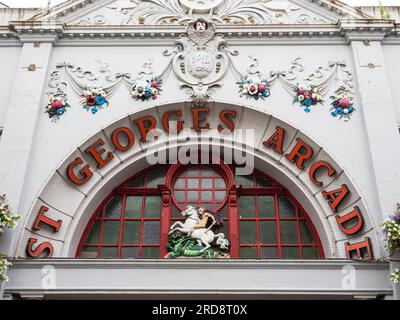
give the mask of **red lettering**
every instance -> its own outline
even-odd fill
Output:
[[[304,169],[304,161],[311,158],[313,155],[313,149],[303,141],[301,139],[297,138],[297,143],[289,154],[286,154],[286,157],[290,162],[295,163],[298,168],[302,170]]]
[[[234,122],[233,121],[231,118],[236,118],[237,113],[235,112],[237,111],[229,110],[223,110],[219,115],[220,120],[224,123],[231,132],[234,130],[235,126]],[[224,130],[224,128],[220,125],[218,125],[218,131],[220,132]],[[229,116],[231,117],[228,117]]]
[[[177,115],[178,117],[182,117],[182,111],[178,110],[174,111],[171,111],[167,112],[163,115],[162,122],[164,130],[169,133],[170,132],[169,121],[171,120],[169,120],[172,115]],[[183,128],[184,121],[182,120],[178,120],[177,122],[176,129],[177,133],[181,132]]]
[[[68,177],[74,184],[78,185],[82,185],[89,181],[93,174],[91,170],[89,165],[84,166],[79,172],[83,177],[84,178],[79,178],[75,175],[74,170],[75,167],[83,163],[82,159],[78,158],[77,159],[68,165],[67,170],[67,175]]]
[[[336,174],[336,170],[328,163],[324,161],[319,161],[312,165],[309,171],[309,175],[310,179],[315,185],[319,186],[323,186],[323,183],[320,181],[316,179],[316,174],[318,170],[322,168],[326,168],[328,171],[328,176],[330,177]]]
[[[277,127],[275,132],[273,134],[268,140],[263,142],[263,145],[269,148],[273,146],[273,151],[274,149],[276,153],[283,154],[283,149],[282,151],[284,137],[285,135],[285,131],[283,128],[279,127]]]
[[[349,193],[349,189],[348,189],[347,185],[343,184],[341,188],[331,191],[325,192],[327,191],[323,191],[322,193],[323,197],[329,201],[329,205],[331,209],[333,212],[337,212],[338,207]]]
[[[113,144],[118,151],[120,151],[124,152],[129,150],[134,144],[135,140],[134,141],[134,136],[132,132],[129,128],[124,127],[120,127],[113,131],[111,138]],[[122,145],[120,141],[120,133],[124,134],[128,141],[127,145]]]
[[[371,245],[370,238],[366,237],[364,241],[353,244],[351,244],[347,242],[345,245],[345,247],[347,258],[352,259],[352,253],[355,251],[357,257],[361,259],[365,259],[369,260],[373,258],[372,248]],[[366,252],[366,255],[364,256],[363,252]]]
[[[193,118],[193,128],[195,131],[199,131],[205,129],[209,129],[210,127],[209,123],[206,123],[205,127],[200,127],[200,122],[202,122],[206,120],[205,118],[200,116],[200,114],[204,113],[208,114],[209,113],[209,109],[207,108],[192,108]]]
[[[38,247],[34,250],[33,251],[33,246],[37,241],[38,240],[34,238],[30,238],[28,241],[26,252],[29,257],[38,258],[43,252],[47,251],[47,254],[45,254],[44,258],[51,257],[53,256],[54,250],[52,244],[48,242],[44,242],[37,246]]]
[[[139,129],[141,134],[141,138],[140,141],[143,142],[147,142],[147,133],[151,130],[155,129],[157,124],[156,119],[152,116],[147,116],[140,119],[136,120],[135,121],[135,122]]]
[[[110,152],[107,153],[107,157],[103,160],[102,155],[107,151],[103,148],[98,149],[98,147],[103,145],[106,143],[101,139],[99,139],[92,145],[85,150],[88,153],[93,157],[96,162],[99,169],[103,167],[114,158],[114,155]]]
[[[336,216],[336,220],[341,230],[344,234],[351,235],[356,233],[361,230],[364,221],[363,220],[362,216],[358,207],[356,206],[353,211],[350,212],[341,217]],[[351,221],[352,220],[356,220],[356,222],[354,226],[347,228],[343,225],[347,222]]]
[[[54,230],[52,231],[57,232],[58,232],[61,226],[62,222],[61,220],[56,221],[50,218],[45,216],[44,213],[48,211],[50,209],[44,206],[43,205],[40,209],[39,213],[34,223],[33,228],[35,230],[40,230],[40,223],[43,223],[53,228]]]

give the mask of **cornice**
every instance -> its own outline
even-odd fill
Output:
[[[320,41],[324,43],[329,42],[329,39],[336,42],[342,38],[346,41],[361,40],[372,40],[381,41],[388,36],[395,37],[400,35],[400,26],[393,21],[372,19],[342,19],[336,24],[323,24],[285,25],[279,24],[257,25],[218,25],[218,32],[228,39],[236,40],[253,44],[255,40],[265,41],[280,40],[291,42],[295,41],[313,42]],[[184,26],[140,26],[136,25],[128,26],[70,26],[58,21],[15,21],[10,23],[8,27],[0,27],[0,41],[12,39],[23,42],[35,41],[61,43],[77,41],[77,43],[102,41],[117,42],[132,41],[136,42],[157,40],[161,43],[165,40],[177,39],[186,32]]]

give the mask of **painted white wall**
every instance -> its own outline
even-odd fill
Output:
[[[390,83],[390,88],[393,96],[393,100],[395,104],[396,108],[397,121],[400,128],[400,89],[399,91],[400,83],[400,64],[399,55],[400,45],[391,45],[385,44],[383,47],[383,52],[387,70],[387,75],[389,79]]]
[[[16,71],[19,61],[21,51],[21,47],[0,47],[0,68],[2,76],[0,78],[0,127],[3,127],[10,100],[11,93],[14,85],[15,75]]]

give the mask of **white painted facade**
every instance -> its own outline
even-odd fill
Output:
[[[212,129],[218,127],[220,111],[228,109],[237,111],[236,129],[255,129],[254,154],[255,164],[288,189],[306,209],[320,236],[327,260],[309,261],[223,261],[219,262],[147,260],[98,260],[74,259],[79,241],[90,217],[101,202],[112,190],[130,176],[146,167],[146,150],[163,146],[163,142],[141,143],[133,120],[151,114],[161,123],[161,115],[168,110],[182,110],[185,127],[191,127],[190,96],[185,88],[180,88],[179,72],[172,70],[164,80],[162,93],[156,100],[141,102],[131,98],[129,90],[121,84],[109,99],[110,106],[93,115],[82,108],[70,80],[65,90],[70,107],[56,124],[44,113],[57,65],[67,63],[74,66],[70,75],[78,82],[93,86],[110,86],[112,76],[130,74],[133,80],[143,69],[143,64],[151,60],[151,67],[143,70],[154,76],[166,69],[170,60],[163,52],[175,48],[174,44],[187,29],[176,20],[165,22],[170,13],[152,7],[143,21],[135,2],[106,0],[90,1],[73,0],[44,12],[0,8],[0,126],[3,130],[0,142],[0,193],[5,193],[10,204],[22,218],[18,228],[0,238],[0,251],[15,259],[9,275],[10,281],[2,286],[4,297],[42,297],[46,298],[91,297],[144,297],[149,294],[162,297],[172,294],[177,297],[221,294],[225,297],[248,295],[254,297],[325,297],[351,298],[359,296],[397,298],[398,290],[386,276],[397,263],[388,261],[379,226],[383,219],[393,212],[400,197],[400,135],[400,95],[398,85],[400,78],[400,21],[393,10],[393,20],[381,20],[372,9],[357,10],[335,1],[281,0],[267,1],[245,1],[259,10],[259,16],[244,9],[236,17],[218,16],[227,1],[220,1],[222,6],[207,14],[198,8],[188,12],[184,1],[172,0],[186,15],[178,17],[189,21],[203,15],[216,21],[217,34],[221,34],[231,50],[237,50],[239,54],[232,56],[226,72],[209,97],[210,114],[207,119]],[[266,79],[281,72],[294,86],[309,77],[316,83],[327,82],[324,104],[307,113],[293,101],[283,81],[276,80],[271,87],[271,96],[264,100],[247,100],[238,93],[237,74],[245,75],[259,70]],[[102,169],[96,170],[90,182],[81,187],[72,185],[65,174],[68,164],[79,156],[93,166],[93,161],[82,151],[100,137],[105,138],[107,149],[116,151],[110,141],[111,132],[122,125],[132,128],[137,142],[129,152],[115,152],[116,158]],[[343,215],[356,205],[361,209],[365,222],[362,232],[354,236],[346,236],[341,232],[322,192],[325,188],[315,186],[308,177],[308,168],[317,160],[329,161],[337,171],[335,178],[322,181],[332,190],[346,184],[351,192],[336,215]],[[313,147],[315,154],[303,171],[261,144],[273,134],[277,125],[286,128],[284,151],[292,150],[298,137]],[[353,87],[356,111],[348,122],[330,116],[330,97],[343,82]],[[345,243],[362,241],[370,237],[375,262],[352,261],[346,258]],[[27,242],[30,237],[52,242],[54,249],[53,259],[34,259],[26,257]],[[63,219],[62,229],[56,234],[51,229],[33,230],[32,226],[42,205],[49,206],[52,219]],[[194,268],[209,273],[210,284],[203,285],[200,274],[191,284],[180,280],[170,286],[164,278],[187,278],[187,271]],[[52,265],[57,273],[57,288],[42,288],[42,266]],[[354,267],[357,277],[353,287],[342,286],[348,266]],[[189,144],[183,131],[177,142],[179,146]],[[151,272],[148,282],[138,281]],[[232,149],[239,150],[244,146],[233,144]],[[144,7],[147,1],[138,1]]]

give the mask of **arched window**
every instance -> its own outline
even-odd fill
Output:
[[[231,242],[230,254],[231,258],[253,259],[319,259],[325,257],[318,235],[307,214],[294,197],[282,186],[264,173],[258,170],[247,176],[233,175],[234,166],[229,167],[221,161],[220,165],[167,165],[151,167],[132,177],[114,190],[102,203],[94,213],[83,234],[77,252],[77,257],[92,258],[160,258],[165,257],[169,226],[175,221],[183,219],[180,212],[189,205],[200,206],[211,210],[220,212],[224,220],[224,226],[221,230]]]

